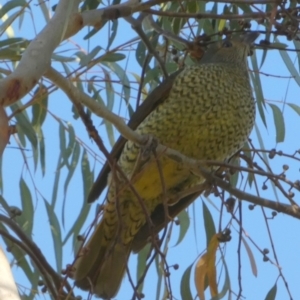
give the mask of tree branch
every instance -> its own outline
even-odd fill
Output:
[[[41,273],[45,279],[49,287],[52,291],[52,293],[56,294],[55,290],[52,288],[52,284],[49,280],[49,276],[57,289],[58,290],[61,286],[63,281],[61,277],[55,271],[50,265],[40,250],[34,242],[30,240],[20,227],[11,219],[1,214],[0,215],[0,221],[5,224],[18,236],[21,241],[20,242],[15,238],[9,234],[4,232],[2,229],[0,233],[24,250],[36,264]],[[71,287],[67,283],[65,285],[69,292],[71,291]]]
[[[4,79],[0,81],[0,104],[4,106],[10,105],[19,100],[31,90],[51,64],[51,57],[54,50],[60,43],[64,36],[65,30],[67,27],[69,18],[77,9],[80,0],[75,0],[71,1],[67,0],[60,0],[54,15],[47,25],[33,40],[23,54],[21,60],[16,69],[16,70]]]
[[[138,134],[127,126],[126,125],[122,118],[108,110],[106,107],[98,103],[93,99],[75,87],[70,80],[61,75],[61,74],[51,67],[50,67],[46,73],[45,72],[45,77],[52,81],[56,85],[65,92],[68,97],[73,100],[72,102],[82,103],[85,105],[97,115],[102,118],[112,123],[117,129],[125,138],[133,141],[139,144],[145,144],[147,140],[147,137],[144,137]]]
[[[137,12],[145,12],[158,15],[187,18],[242,19],[248,18],[255,19],[273,15],[272,12],[260,13],[253,13],[238,15],[231,14],[225,15],[221,15],[205,13],[190,14],[177,12],[179,13],[149,9],[155,5],[170,2],[166,0],[155,0],[144,2],[140,2],[137,0],[130,0],[121,4],[109,6],[105,8],[78,13],[78,6],[81,0],[75,0],[71,1],[65,0],[60,0],[57,6],[54,16],[44,28],[29,45],[23,54],[19,64],[15,71],[4,79],[0,81],[0,104],[4,106],[11,105],[20,99],[32,89],[51,64],[51,55],[58,45],[64,40],[74,35],[85,26],[92,26],[99,29],[109,20],[128,17]],[[248,4],[259,3],[274,3],[269,1],[252,1]]]
[[[206,180],[213,183],[235,196],[241,200],[245,200],[251,203],[263,206],[292,216],[296,218],[300,218],[300,211],[298,207],[279,203],[243,192],[233,187],[228,183],[221,179],[211,174],[211,172],[202,167],[204,164],[210,163],[205,161],[200,162],[196,160],[186,157],[179,152],[173,149],[171,149],[159,144],[156,148],[157,155],[165,155],[174,160],[185,165],[194,172],[198,171],[199,176],[203,176]],[[111,122],[125,138],[130,140],[144,146],[149,137],[139,135],[139,134],[129,128],[121,118],[115,114],[109,111],[106,107],[101,105],[75,87],[68,78],[67,79],[58,72],[52,68],[50,68],[45,75],[49,79],[66,93],[71,98],[73,102],[81,102],[94,112],[97,115]],[[210,162],[211,164],[215,164],[218,162]]]

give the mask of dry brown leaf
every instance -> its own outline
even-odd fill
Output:
[[[210,289],[211,297],[218,295],[217,285],[216,278],[216,269],[215,264],[216,256],[216,252],[219,245],[219,234],[215,234],[212,238],[209,244],[207,252],[201,256],[196,265],[194,278],[198,296],[201,300],[205,300],[204,289],[205,291],[205,277],[207,276],[208,281],[208,285]]]

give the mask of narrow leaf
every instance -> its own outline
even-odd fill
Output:
[[[12,1],[9,1],[2,6],[0,10],[0,18],[1,18],[7,13],[11,10],[19,6],[22,7],[26,7],[27,5],[26,1],[24,0],[16,0]]]
[[[141,277],[144,273],[145,272],[146,264],[150,249],[150,244],[148,244],[139,252],[138,256],[137,265],[137,282],[139,281]],[[143,289],[144,281],[142,281],[142,282],[139,286],[138,291],[141,293]]]
[[[257,268],[253,253],[252,253],[251,249],[245,239],[242,236],[242,242],[244,245],[249,258],[252,272],[255,277],[257,277]]]
[[[207,247],[209,247],[210,240],[212,239],[212,238],[216,233],[215,227],[212,216],[205,203],[202,200],[203,212],[204,224],[205,228],[207,244]]]
[[[62,264],[62,242],[60,225],[56,215],[51,205],[45,200],[44,202],[46,207],[47,212],[49,219],[51,232],[54,245],[54,251],[56,259],[57,272],[59,273],[61,272]]]
[[[34,94],[37,95],[41,94],[41,95],[36,97],[40,97],[32,106],[32,120],[31,122],[34,127],[38,126],[42,126],[42,125],[45,120],[47,114],[48,100],[48,95],[46,87],[42,84],[40,87],[36,89]]]
[[[89,54],[85,55],[83,55],[83,54],[79,52],[77,54],[79,55],[81,59],[80,60],[80,66],[83,67],[89,64],[91,61],[102,49],[100,46],[96,46]]]
[[[40,127],[39,138],[39,153],[41,168],[42,173],[43,177],[45,174],[46,168],[46,164],[45,155],[46,157],[45,150],[46,150],[45,146],[45,142],[43,132],[41,128]]]
[[[276,282],[274,285],[269,291],[265,298],[265,300],[275,300],[276,298],[277,291],[277,287]]]
[[[289,71],[291,75],[300,87],[300,78],[299,74],[294,65],[294,64],[291,59],[288,53],[284,50],[280,50],[279,52],[282,58],[286,65],[286,66]],[[276,42],[280,42],[279,41],[276,37]]]
[[[57,199],[58,188],[59,186],[60,174],[61,154],[58,159],[57,166],[56,168],[54,182],[52,190],[53,192],[52,191],[51,205],[53,208],[54,209]]]
[[[82,207],[81,206],[80,212],[74,224],[66,235],[65,239],[64,239],[63,243],[64,245],[72,234],[73,236],[73,245],[76,252],[76,245],[78,245],[77,238],[78,234],[79,235],[83,225],[84,224],[92,206],[88,205],[87,206],[86,199],[94,180],[93,176],[93,172],[91,170],[86,151],[84,150],[81,161],[81,170],[83,186]]]
[[[180,287],[181,299],[188,300],[193,300],[193,299],[190,288],[190,277],[193,264],[191,264],[185,271],[183,275],[181,280]]]
[[[21,176],[19,186],[20,184],[20,193],[22,205],[22,215],[17,220],[17,221],[22,220],[22,224],[19,223],[28,236],[31,238],[33,226],[33,221],[34,209],[31,194],[29,188]]]
[[[300,107],[298,105],[291,103],[287,103],[289,107],[290,106],[300,117]]]
[[[107,47],[107,51],[109,49],[113,42],[116,36],[118,27],[118,21],[117,19],[115,20],[110,21],[112,22],[111,31],[111,35],[110,35]]]
[[[210,290],[211,296],[214,297],[218,295],[217,285],[216,278],[216,268],[215,264],[216,254],[219,244],[218,238],[219,234],[215,234],[210,241],[207,252],[201,256],[196,265],[195,270],[195,276],[194,278],[197,291],[200,300],[205,300],[205,294],[204,296],[205,286],[205,279],[207,275],[208,283]]]
[[[252,80],[252,83],[253,85],[256,98],[258,109],[260,116],[266,128],[267,126],[264,111],[265,102],[264,101],[263,91],[259,75],[257,72],[249,73]],[[253,70],[258,70],[258,67],[257,58],[255,53],[255,51],[251,57],[252,66]]]
[[[181,242],[186,234],[190,224],[190,220],[188,214],[184,209],[178,216],[180,228],[179,237],[177,243],[174,245],[176,246]]]
[[[15,114],[15,117],[17,121],[17,132],[21,132],[27,137],[31,144],[33,148],[37,148],[37,139],[35,131],[34,131],[32,126],[27,117],[23,112]],[[23,145],[24,147],[27,145]]]
[[[121,66],[114,62],[110,62],[104,61],[101,63],[104,65],[114,72],[118,77],[121,81],[123,85],[123,89],[124,97],[127,103],[129,102],[130,96],[130,83],[125,71],[124,70]]]
[[[126,58],[127,57],[123,54],[122,53],[118,53],[108,52],[108,53],[102,56],[101,58],[101,62],[114,62],[122,60]]]
[[[284,141],[285,135],[285,125],[283,115],[281,110],[277,106],[273,104],[269,104],[269,105],[272,109],[273,113],[274,122],[276,130],[276,143],[279,143]]]
[[[218,295],[219,296],[215,297],[212,299],[210,300],[218,300],[223,298],[230,289],[231,291],[231,287],[229,274],[226,262],[223,256],[222,255],[222,260],[225,272],[225,281],[221,291]],[[217,299],[214,299],[215,298]]]
[[[73,176],[79,160],[80,152],[80,147],[78,143],[76,141],[75,145],[69,168],[68,169],[68,173],[65,181],[64,188],[64,196],[62,206],[62,224],[64,227],[65,221],[65,208],[67,192],[69,184]]]

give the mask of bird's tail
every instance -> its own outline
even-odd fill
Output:
[[[115,296],[119,289],[122,280],[124,276],[128,259],[131,249],[131,243],[124,245],[119,243],[114,239],[108,241],[105,235],[104,220],[97,227],[87,245],[82,250],[74,265],[74,273],[73,277],[75,280],[75,284],[82,289],[88,290],[104,299],[109,299]]]

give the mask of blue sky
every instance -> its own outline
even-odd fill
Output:
[[[13,147],[18,147],[15,138],[11,136],[11,143],[5,151],[2,162],[3,196],[10,205],[21,206],[19,183],[21,175],[31,189],[35,212],[33,238],[49,261],[55,266],[55,256],[48,218],[42,197],[34,189],[34,185],[47,201],[51,201],[53,186],[59,154],[59,134],[58,122],[49,113],[43,126],[46,148],[46,176],[43,177],[40,168],[34,170],[31,149],[28,142],[25,152],[29,166],[30,173],[26,168],[21,152]],[[278,106],[284,113],[286,133],[285,141],[277,145],[272,110],[267,104],[266,108],[267,129],[263,124],[257,112],[256,128],[250,136],[256,148],[260,148],[256,133],[259,131],[266,149],[276,148],[290,154],[300,148],[300,120],[298,115],[289,107],[284,102],[300,105],[299,96],[299,87],[294,79],[282,78],[290,74],[277,50],[269,51],[261,71],[270,75],[282,76],[278,78],[261,74],[261,78],[265,101]],[[180,269],[171,271],[172,290],[175,299],[180,299],[180,279],[187,267],[195,261],[200,253],[205,250],[206,243],[202,212],[202,200],[207,205],[213,216],[216,228],[219,226],[219,211],[213,206],[220,207],[220,200],[212,197],[208,199],[199,199],[188,210],[190,218],[190,229],[183,242],[174,248],[178,238],[178,227],[173,229],[167,257],[169,265],[178,264]],[[298,253],[300,242],[298,231],[298,220],[281,214],[268,221],[279,262],[294,299],[300,298],[300,291],[298,283],[300,260]],[[255,248],[251,241],[245,237],[254,255],[258,269],[258,275],[256,279],[251,272],[250,263],[244,247],[242,247],[242,272],[243,294],[247,299],[263,299],[274,284],[278,276],[277,267],[268,262],[262,262],[262,256]],[[73,118],[71,110],[71,103],[62,92],[57,91],[49,96],[49,111],[55,116],[71,124],[75,128],[76,136],[102,157],[94,143],[91,142],[81,121]],[[257,207],[251,212],[246,201],[243,205],[243,228],[261,249],[266,248],[270,249],[270,259],[274,261],[265,221],[261,208]],[[63,238],[77,218],[84,200],[81,173],[79,164],[67,190],[65,214],[66,220],[62,233]],[[99,45],[105,49],[109,29],[105,27],[90,40],[82,41],[89,28],[87,28],[54,51],[58,54],[74,56],[78,50],[76,42],[88,51]],[[39,32],[45,24],[39,7],[32,5],[32,11],[34,18],[35,30],[31,16],[26,12],[22,26],[15,22],[13,28],[15,37],[24,37],[31,39],[35,37],[35,31]],[[237,264],[238,225],[233,221],[231,242],[226,244],[225,257],[230,273],[232,290],[238,293]],[[286,176],[292,180],[298,179],[300,164],[282,157],[276,157],[269,162],[274,172],[281,172],[283,164],[288,164],[290,168]],[[157,280],[156,269],[152,267],[146,280],[144,293],[147,300],[156,299]],[[111,48],[119,45],[136,35],[127,23],[120,20],[117,38]],[[134,51],[126,52],[130,60],[119,62],[125,68],[127,62],[127,70],[131,81],[135,79],[129,72],[140,74],[140,68],[136,62]],[[62,169],[56,208],[57,217],[61,221],[61,204],[64,197],[63,186],[67,173],[67,169]],[[132,290],[126,277],[116,299],[131,299]],[[123,100],[116,93],[114,109],[123,116],[128,117]],[[109,148],[109,142],[106,136],[106,130],[100,118],[93,118],[96,127]],[[68,243],[64,249],[63,266],[73,261],[72,244]],[[13,270],[17,283],[21,286],[30,287],[19,269],[14,266]],[[277,299],[290,299],[281,279],[279,279]],[[266,184],[270,187],[265,191],[260,191],[262,196],[276,201],[270,182]],[[87,229],[95,216],[96,204],[92,204],[88,220],[83,228]],[[89,156],[91,167],[95,169],[95,175],[101,169],[101,163]],[[136,255],[133,255],[129,264],[135,279]],[[95,75],[102,76],[99,66],[87,75],[87,79]],[[222,228],[232,219],[229,214],[223,213]],[[295,53],[289,53],[298,71],[299,65]],[[59,63],[54,63],[54,68],[64,71]],[[258,49],[257,54],[259,66],[262,52]],[[193,280],[191,280],[192,294],[196,295]],[[278,192],[278,200],[286,202],[282,195]],[[27,96],[22,100],[23,104],[31,98]],[[267,216],[271,216],[271,210],[265,210]],[[80,294],[87,298],[87,294],[76,290]],[[136,92],[132,89],[132,102]],[[221,288],[225,279],[221,275]],[[101,95],[104,100],[106,95],[104,90]],[[0,39],[2,40],[8,37],[4,34]],[[116,90],[120,91],[120,86],[115,85]],[[68,48],[69,52],[59,52]],[[118,132],[114,130],[116,139]],[[282,43],[288,42],[281,38]],[[0,1],[1,5],[7,1]],[[6,67],[5,63],[0,67]],[[74,63],[75,68],[79,65]]]

